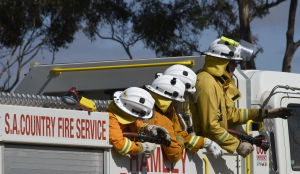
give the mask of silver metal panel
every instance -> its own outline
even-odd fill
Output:
[[[0,158],[1,156],[0,161],[0,172],[1,174],[4,173],[4,169],[3,164],[4,162],[3,158],[4,150],[4,146],[2,142],[0,144]]]
[[[81,173],[90,174],[103,174],[103,150],[101,149],[74,148],[72,147],[56,147],[42,146],[24,145],[8,144],[4,144],[3,165],[5,174],[70,174],[77,174]]]
[[[239,106],[237,107],[242,108],[251,109],[251,82],[249,78],[245,75],[241,69],[237,68],[236,69],[235,74],[237,78],[236,80],[236,84],[242,94],[242,98],[236,102],[239,103]]]
[[[200,56],[187,56],[183,57],[177,57],[145,59],[109,61],[82,63],[57,64],[47,65],[42,65],[34,66],[27,74],[20,84],[15,90],[14,93],[35,94],[49,94],[53,93],[66,92],[69,88],[74,87],[79,91],[91,91],[104,92],[101,90],[118,89],[122,89],[133,86],[140,87],[146,84],[151,84],[154,79],[157,72],[163,72],[168,66],[143,67],[137,68],[114,69],[104,70],[84,71],[66,72],[56,75],[50,73],[51,69],[56,68],[73,68],[96,67],[110,66],[125,65],[146,64],[184,61],[189,60],[195,60],[195,65],[190,68],[196,71],[201,69],[204,63],[204,58]]]

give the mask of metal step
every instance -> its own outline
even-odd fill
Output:
[[[60,109],[77,110],[81,110],[79,107],[75,106],[71,106],[67,105],[61,101],[61,97],[59,96],[52,96],[38,95],[24,94],[14,93],[0,92],[0,104],[5,105],[10,105],[23,106],[34,107],[51,108]],[[110,101],[104,100],[98,100],[90,99],[95,102],[95,103],[99,113],[105,111],[110,103]]]

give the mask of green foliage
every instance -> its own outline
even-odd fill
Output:
[[[239,35],[239,31],[236,29],[239,28],[238,20],[238,16],[237,11],[238,13],[237,5],[236,1],[232,0],[203,0],[205,1],[201,1],[200,5],[202,8],[202,14],[201,18],[202,20],[198,22],[204,23],[202,22],[205,21],[207,27],[212,30],[216,31],[218,35],[218,37],[223,36],[225,36],[234,39]]]
[[[59,50],[59,48],[67,48],[67,44],[73,42],[75,33],[79,31],[83,17],[90,4],[89,0],[81,1],[77,0],[0,0],[0,47],[1,51],[0,60],[1,69],[0,74],[0,79],[4,81],[3,86],[6,91],[11,91],[17,84],[20,78],[20,74],[23,67],[33,59],[42,48],[50,50],[53,54]],[[18,71],[11,71],[12,67]]]
[[[66,47],[66,43],[71,43],[74,39],[74,35],[79,28],[83,16],[89,5],[89,1],[63,0],[51,1],[53,0],[0,0],[0,45],[6,47],[11,48],[15,46],[22,45],[26,39],[45,39],[44,45],[54,49],[52,50],[57,52],[59,47]]]
[[[135,13],[133,20],[134,31],[144,36],[142,40],[143,40],[145,47],[155,50],[158,56],[176,56],[191,55],[195,52],[199,53],[198,47],[199,39],[202,30],[207,27],[206,22],[202,18],[202,9],[198,2],[199,1],[192,0],[188,1],[184,0],[178,0],[170,1],[166,3],[162,0],[154,0],[150,1],[144,0],[140,0],[138,9]],[[198,22],[202,20],[202,23]]]
[[[92,1],[89,9],[86,13],[85,19],[86,25],[84,29],[85,34],[92,40],[95,40],[97,36],[97,32],[98,34],[104,29],[109,29],[112,27],[110,26],[115,26],[114,31],[115,32],[122,32],[122,30],[121,30],[127,22],[129,22],[132,15],[131,9],[128,4],[122,0],[95,0],[93,1]]]
[[[90,2],[87,0],[82,1],[70,0],[65,0],[57,1],[57,3],[53,3],[54,1],[49,0],[49,5],[46,5],[44,12],[46,18],[49,19],[48,24],[45,23],[46,28],[45,33],[50,37],[47,40],[46,45],[55,48],[54,51],[58,51],[57,48],[62,47],[66,48],[66,43],[73,43],[75,33],[81,28],[81,23],[83,19],[84,13],[88,10]]]

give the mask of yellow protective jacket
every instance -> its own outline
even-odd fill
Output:
[[[171,138],[171,143],[169,147],[163,146],[162,145],[163,153],[167,158],[168,160],[172,162],[176,162],[180,160],[182,158],[184,147],[184,145],[182,141],[178,141],[176,135],[174,126],[170,119],[165,116],[161,111],[157,110],[155,110],[155,113],[153,118],[152,119],[150,124],[159,126],[163,127],[168,131]]]
[[[135,153],[137,154],[140,150],[141,149],[140,145],[126,137],[124,137],[122,133],[125,132],[135,132],[137,133],[144,132],[144,126],[145,128],[148,124],[143,122],[139,120],[137,120],[134,122],[127,124],[123,124],[119,122],[117,118],[112,112],[108,112],[109,114],[109,139],[115,150],[119,152],[120,154],[124,155],[128,154]]]
[[[196,134],[209,138],[219,144],[224,149],[231,153],[233,153],[237,148],[240,142],[239,140],[227,132],[228,125],[233,125],[244,124],[251,119],[255,121],[263,121],[263,117],[265,116],[265,111],[261,109],[242,109],[234,107],[234,102],[241,98],[241,94],[233,82],[231,77],[227,71],[225,71],[227,65],[229,61],[225,59],[214,58],[206,55],[206,61],[203,69],[197,75],[197,81],[196,85],[198,92],[198,96],[196,104],[190,104],[190,110],[192,114],[193,122]]]
[[[155,94],[151,92],[150,93],[155,100],[155,105],[156,111],[157,111],[155,115],[158,119],[158,120],[165,119],[164,117],[168,118],[171,122],[172,123],[172,127],[167,127],[167,124],[166,124],[161,121],[159,121],[155,122],[155,125],[165,127],[170,133],[170,131],[175,132],[176,139],[178,143],[183,145],[183,148],[186,148],[195,154],[199,151],[198,150],[204,147],[204,138],[200,136],[190,135],[189,136],[188,132],[182,130],[180,123],[178,119],[178,115],[176,113],[175,109],[172,105],[172,101],[156,94]],[[152,120],[152,124],[154,124],[153,122]]]

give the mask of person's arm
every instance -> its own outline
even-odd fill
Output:
[[[171,140],[170,146],[168,147],[162,145],[161,147],[162,147],[164,153],[169,161],[173,162],[177,162],[178,161],[182,158],[184,147],[184,145],[181,137],[177,137],[175,134],[174,128],[173,124],[170,119],[160,113],[156,111],[155,110],[155,115],[153,119],[151,120],[151,124],[163,127],[168,131],[170,136]]]
[[[137,128],[136,132],[138,133],[145,132],[145,126],[146,128],[149,124],[144,122],[140,120],[137,120],[135,123],[135,127]]]
[[[185,148],[192,152],[194,154],[195,154],[199,151],[197,150],[204,148],[204,139],[202,136],[190,135],[187,131],[183,131],[180,124],[179,120],[174,108],[173,109],[173,110],[171,118],[173,124],[175,129],[176,136],[178,136],[182,137],[182,140],[184,144]]]
[[[125,137],[123,137],[121,125],[115,116],[111,113],[109,113],[109,139],[115,150],[119,152],[120,154],[124,155],[134,153],[138,154],[139,153],[141,149],[141,145]]]
[[[231,81],[225,88],[226,95],[225,96],[226,110],[228,117],[227,116],[228,124],[230,125],[234,125],[243,124],[247,123],[248,120],[253,120],[258,122],[262,122],[266,114],[266,110],[262,109],[246,109],[236,108],[234,105],[236,101],[242,97],[240,92],[234,83]]]
[[[230,117],[228,117],[228,124],[232,125],[236,125],[245,124],[248,122],[246,121],[252,120],[256,122],[262,122],[266,114],[266,111],[263,109],[243,109],[232,107],[233,108],[228,108],[228,110]]]

